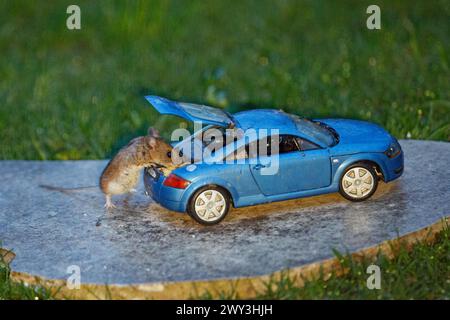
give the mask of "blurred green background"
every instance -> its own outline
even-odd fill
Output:
[[[178,100],[204,103],[233,111],[254,108],[281,108],[288,112],[310,117],[344,117],[368,120],[380,124],[399,138],[450,140],[450,82],[449,61],[450,2],[446,0],[426,1],[376,1],[381,8],[382,30],[367,30],[366,25],[366,9],[373,1],[77,1],[0,1],[0,159],[93,159],[109,157],[132,136],[143,134],[149,125],[156,125],[168,136],[170,130],[179,125],[178,121],[159,116],[143,99],[145,94],[155,94]],[[71,31],[66,28],[66,7],[75,3],[81,7],[81,30]]]

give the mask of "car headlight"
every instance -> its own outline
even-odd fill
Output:
[[[386,151],[385,150],[385,154],[390,158],[393,158],[397,156],[401,151],[401,147],[397,140],[394,138],[393,140]]]

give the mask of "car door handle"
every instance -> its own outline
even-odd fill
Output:
[[[254,166],[253,169],[258,170],[262,169],[260,168],[264,168],[267,166],[260,164],[258,164]]]

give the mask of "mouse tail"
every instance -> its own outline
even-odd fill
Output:
[[[42,184],[40,184],[39,187],[49,190],[54,191],[59,191],[64,192],[80,190],[87,189],[92,189],[100,187],[98,185],[92,186],[87,186],[68,188],[60,187]]]

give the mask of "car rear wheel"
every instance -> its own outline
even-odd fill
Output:
[[[378,178],[374,169],[370,166],[364,163],[357,163],[347,168],[341,178],[339,191],[342,196],[348,200],[357,202],[366,200],[373,195],[377,188],[378,184]]]
[[[228,212],[230,207],[230,199],[228,193],[223,189],[219,187],[210,185],[212,186],[206,186],[197,190],[191,198],[189,203],[187,212],[192,218],[201,224],[206,225],[213,225],[218,223],[224,219]]]

